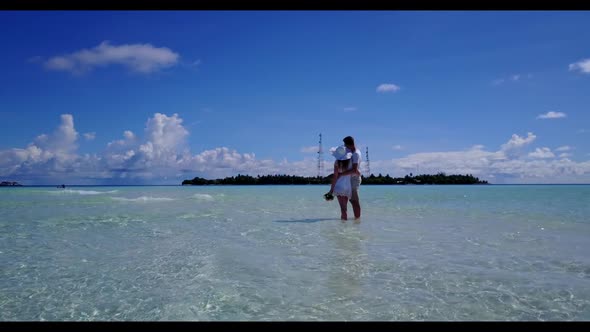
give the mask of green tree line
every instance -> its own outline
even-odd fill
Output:
[[[296,185],[319,184],[330,184],[334,174],[324,177],[306,177],[290,175],[267,175],[252,177],[254,176],[238,174],[237,176],[233,176],[220,179],[209,180],[204,178],[196,177],[191,180],[184,180],[181,185]],[[488,182],[480,179],[470,174],[462,175],[457,174],[447,175],[443,172],[434,175],[424,174],[415,176],[411,173],[403,177],[392,177],[388,174],[384,176],[381,173],[376,176],[372,173],[369,177],[362,176],[362,185],[418,185],[435,184],[439,185],[458,184],[488,184]]]

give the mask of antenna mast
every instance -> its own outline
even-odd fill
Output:
[[[320,132],[319,136],[319,140],[318,155],[317,167],[318,173],[317,177],[322,177],[323,171],[323,156],[322,139],[322,135]]]
[[[370,176],[370,167],[369,154],[369,150],[367,146],[366,148],[366,175],[369,176]]]

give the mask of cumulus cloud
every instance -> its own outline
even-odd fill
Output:
[[[107,149],[115,150],[118,149],[131,146],[136,142],[136,138],[134,133],[128,130],[125,130],[123,134],[124,139],[112,141],[107,144]]]
[[[126,130],[125,132],[124,130],[124,135],[125,139],[129,140],[133,140],[135,137],[134,133],[128,130]]]
[[[0,176],[4,176],[11,175],[15,173],[24,174],[34,174],[38,173],[43,174],[50,175],[56,172],[65,172],[73,169],[71,167],[76,158],[75,151],[77,147],[78,132],[75,130],[73,118],[72,114],[63,114],[61,117],[61,124],[53,133],[40,135],[24,149],[15,148],[3,151],[0,151]]]
[[[62,123],[53,135],[41,135],[25,149],[13,149],[0,151],[0,176],[35,181],[40,184],[61,182],[65,180],[71,181],[98,183],[157,183],[167,178],[179,180],[199,176],[209,177],[234,175],[239,172],[246,174],[278,174],[288,170],[296,172],[291,174],[310,174],[315,164],[282,163],[269,160],[256,160],[254,153],[241,153],[226,147],[203,151],[195,155],[191,154],[186,144],[186,139],[189,133],[183,126],[183,120],[176,114],[170,115],[157,113],[146,122],[143,138],[130,131],[124,131],[122,139],[110,142],[100,154],[82,156],[75,154],[77,133],[73,126],[73,117],[69,115],[62,115]]]
[[[77,154],[77,134],[72,115],[66,114],[62,115],[60,124],[54,132],[38,136],[26,148],[15,148],[0,151],[0,177],[29,184],[77,183],[82,184],[104,184],[175,183],[197,176],[208,178],[215,178],[235,175],[239,173],[252,175],[287,174],[314,177],[317,173],[317,158],[310,156],[294,161],[283,160],[257,159],[254,153],[244,153],[228,147],[219,147],[192,154],[187,145],[188,132],[178,114],[169,115],[156,113],[146,121],[143,133],[138,135],[130,131],[122,132],[122,138],[111,142],[99,154]],[[532,151],[525,151],[527,147],[535,141],[536,137],[532,132],[524,136],[515,134],[495,151],[487,151],[483,145],[475,145],[468,149],[459,151],[414,153],[397,159],[381,160],[371,160],[371,172],[401,176],[411,172],[430,173],[444,172],[449,173],[472,174],[484,179],[493,179],[494,183],[508,182],[513,183],[590,182],[590,161],[576,162],[569,159],[570,154],[562,153],[556,159],[549,147],[537,148]],[[324,162],[325,175],[331,173],[331,160]],[[317,147],[302,147],[302,151],[316,152]],[[558,151],[569,151],[563,146]]]
[[[545,114],[539,114],[541,115],[537,116],[537,119],[555,119],[562,118],[566,117],[566,114],[562,112],[558,112],[550,111]]]
[[[179,114],[174,114],[170,117],[160,113],[156,113],[153,118],[149,119],[146,126],[146,135],[148,140],[145,144],[141,145],[139,149],[144,152],[149,159],[161,159],[169,155],[174,151],[181,147],[185,142],[185,140],[189,133],[182,124],[183,120],[177,116]]]
[[[159,174],[166,174],[170,171],[176,169],[181,162],[189,153],[186,144],[186,138],[189,134],[182,124],[183,120],[176,114],[169,116],[157,112],[153,117],[147,120],[143,139],[137,138],[135,134],[128,130],[123,133],[124,139],[114,141],[109,143],[104,153],[103,164],[105,169],[120,173],[142,174],[147,178],[153,177]],[[148,169],[152,172],[143,171]]]
[[[108,170],[119,169],[131,169],[132,167],[131,163],[134,161],[139,161],[136,157],[138,148],[140,143],[136,138],[134,133],[126,129],[123,134],[123,139],[113,141],[108,143],[107,147],[103,153],[102,163],[104,168]]]
[[[572,147],[565,145],[567,146],[562,146],[557,148],[557,149],[554,150],[556,151],[560,151],[558,152],[564,151],[568,151],[572,150]]]
[[[475,148],[463,151],[437,152],[416,153],[392,161],[392,166],[401,170],[405,173],[415,172],[418,167],[422,173],[450,172],[464,174],[480,174],[479,170],[484,169],[493,162],[504,160],[505,156],[500,152],[490,152]],[[373,169],[377,169],[378,164],[372,161],[371,165]]]
[[[94,140],[96,137],[96,133],[94,132],[87,132],[89,133],[84,133],[83,135],[86,140]]]
[[[75,130],[74,125],[73,116],[70,114],[63,114],[61,117],[61,124],[53,134],[49,135],[43,134],[37,137],[34,142],[34,145],[47,151],[51,151],[55,153],[68,153],[76,150],[77,146],[76,142],[78,138],[78,132]]]
[[[109,41],[104,41],[95,47],[90,49],[84,49],[68,54],[56,56],[50,58],[43,63],[46,69],[60,71],[67,71],[78,74],[86,72],[98,67],[106,67],[110,65],[121,65],[126,67],[132,71],[140,73],[151,73],[176,65],[179,59],[179,54],[174,52],[166,47],[155,47],[150,44],[133,44],[111,45]]]
[[[394,150],[401,150],[404,148],[400,145],[396,145],[391,148]]]
[[[521,154],[522,148],[527,145],[531,144],[537,137],[533,133],[529,132],[526,137],[522,137],[516,134],[513,134],[510,140],[506,143],[502,145],[499,152],[509,157],[515,157]]]
[[[572,154],[570,153],[562,153],[558,156],[561,158],[568,158],[572,156]]]
[[[396,92],[400,90],[400,88],[398,85],[390,83],[382,83],[384,84],[380,84],[376,89],[377,92],[380,93],[392,93]]]
[[[481,178],[488,179],[495,183],[590,183],[590,161],[577,162],[567,159],[568,155],[560,156],[561,159],[551,159],[552,152],[547,148],[538,148],[530,155],[505,153],[514,149],[521,149],[532,142],[536,136],[530,132],[525,138],[515,135],[497,151],[485,151],[481,145],[476,145],[469,149],[460,151],[415,153],[402,158],[387,160],[371,161],[372,173],[395,174],[402,176],[411,172],[430,173],[445,172],[449,174],[472,174]]]
[[[584,59],[574,63],[570,64],[569,65],[569,70],[572,71],[578,71],[581,73],[589,74],[590,72],[590,58],[586,59]]]
[[[529,153],[528,157],[542,159],[553,158],[555,157],[554,153],[548,148],[546,147],[542,147],[544,148],[536,148],[534,152]]]

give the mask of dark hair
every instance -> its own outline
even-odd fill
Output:
[[[349,165],[349,163],[351,159],[348,159],[344,160],[337,160],[337,163],[339,170],[347,170]]]
[[[344,138],[343,141],[345,144],[346,145],[350,145],[354,146],[355,145],[354,138],[350,136],[348,136]]]

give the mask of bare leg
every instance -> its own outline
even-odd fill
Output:
[[[355,219],[360,219],[361,215],[361,209],[360,205],[358,192],[358,188],[354,189],[354,187],[352,191],[352,196],[350,200],[352,207],[354,213]]]
[[[347,219],[347,208],[348,198],[345,196],[337,196],[341,211],[341,220],[346,221]]]

